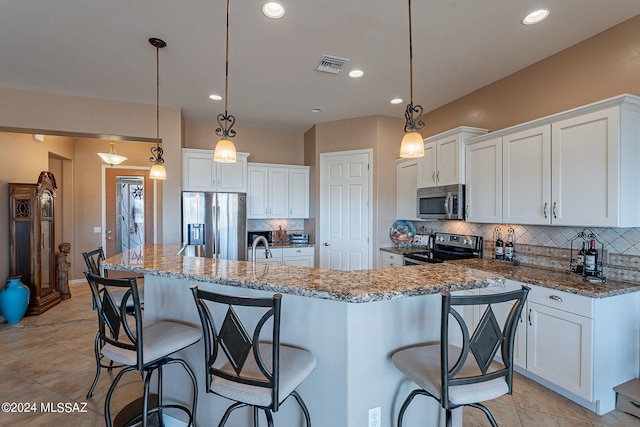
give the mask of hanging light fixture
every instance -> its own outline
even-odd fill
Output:
[[[412,59],[413,55],[412,50],[412,25],[411,0],[408,0],[409,19],[410,71],[410,101],[405,111],[405,126],[404,128],[405,134],[402,140],[400,151],[400,157],[405,158],[412,158],[424,156],[424,143],[421,134],[416,131],[422,129],[425,125],[424,121],[419,120],[423,112],[422,106],[413,104],[413,74]]]
[[[96,153],[101,157],[103,161],[111,166],[118,165],[128,159],[125,157],[117,154],[115,148],[115,142],[111,140],[110,148],[108,153]]]
[[[156,48],[156,125],[156,146],[150,149],[152,155],[149,159],[153,165],[150,171],[150,179],[165,180],[167,176],[166,171],[164,166],[163,151],[162,147],[160,146],[159,129],[159,49],[163,48],[167,45],[163,40],[156,38],[149,38],[149,43]]]
[[[234,163],[237,161],[236,154],[236,147],[230,139],[236,135],[236,131],[232,129],[235,123],[235,116],[228,114],[228,85],[229,63],[229,26],[230,4],[230,0],[227,0],[226,19],[226,60],[225,83],[225,113],[217,115],[217,121],[219,126],[215,131],[216,135],[221,137],[215,146],[214,157],[214,162],[225,163]]]

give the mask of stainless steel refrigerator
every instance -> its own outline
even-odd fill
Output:
[[[213,258],[237,260],[246,260],[247,247],[246,218],[246,193],[182,192],[182,212],[183,246],[181,253],[186,256],[208,257]]]

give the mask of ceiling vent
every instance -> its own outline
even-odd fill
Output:
[[[319,71],[326,72],[336,74],[340,71],[341,67],[349,61],[349,59],[341,58],[327,55],[323,55],[321,61],[315,69]]]

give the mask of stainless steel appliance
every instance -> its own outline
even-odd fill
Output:
[[[464,235],[445,233],[435,233],[433,239],[433,248],[424,252],[404,255],[404,265],[418,265],[432,263],[440,263],[449,260],[476,258],[481,258],[483,251],[483,240],[482,236]]]
[[[246,260],[247,244],[246,219],[246,193],[240,193],[187,192],[182,192],[182,212],[183,246],[179,253],[186,256],[208,257],[213,258],[237,260]]]
[[[289,242],[293,244],[308,244],[309,242],[309,234],[307,233],[290,232],[288,236]]]
[[[255,239],[260,236],[264,237],[268,242],[268,243],[272,243],[274,242],[273,237],[273,231],[249,231],[247,234],[248,238],[247,242],[249,246],[251,246]]]
[[[437,219],[460,220],[464,220],[464,185],[459,184],[457,185],[452,185],[422,188],[417,189],[417,214],[419,218],[433,220]]]

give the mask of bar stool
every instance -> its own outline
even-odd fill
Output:
[[[100,350],[104,344],[100,337],[100,332],[98,331],[95,338],[94,345],[94,351],[96,362],[96,374],[93,382],[86,396],[87,398],[91,398],[100,376],[101,369],[106,369],[110,372],[114,368],[122,367],[119,365],[115,365],[113,361],[105,362]],[[88,252],[83,252],[82,254],[88,269],[92,274],[107,277],[107,271],[102,269],[101,264],[105,258],[102,246],[96,249]],[[125,295],[125,291],[121,290],[115,290],[111,293],[115,301],[121,301]],[[128,314],[134,314],[133,301],[129,299],[126,307]],[[144,305],[144,291],[139,286],[140,305]],[[92,298],[92,307],[95,311],[97,307],[96,298]],[[103,288],[100,285],[97,293],[101,296],[103,292]]]
[[[517,325],[530,288],[523,286],[521,290],[489,295],[469,296],[452,296],[447,292],[442,293],[441,335],[440,343],[406,348],[396,352],[391,357],[394,364],[405,376],[420,387],[412,391],[402,404],[398,418],[398,427],[402,427],[403,417],[413,398],[419,394],[434,397],[446,411],[446,426],[451,427],[452,410],[462,406],[474,407],[482,410],[493,427],[498,427],[492,414],[481,402],[494,399],[512,392],[514,341]],[[469,333],[469,326],[455,308],[459,306],[480,306],[485,312],[471,336]],[[513,304],[502,328],[498,324],[491,305]],[[450,317],[463,335],[461,346],[450,343]],[[499,348],[504,366],[498,367],[492,363]]]
[[[254,427],[258,427],[258,410],[263,410],[269,427],[274,427],[272,414],[278,411],[280,406],[289,396],[293,396],[300,406],[305,418],[307,427],[311,426],[310,416],[307,407],[296,389],[312,371],[316,364],[315,356],[307,350],[280,344],[281,294],[276,294],[270,298],[232,296],[201,290],[196,284],[191,287],[202,324],[204,339],[206,383],[206,391],[234,401],[226,410],[218,426],[224,426],[230,415],[236,409],[247,406],[253,407],[253,419]],[[265,325],[271,318],[273,325],[270,332],[270,342],[260,341],[260,335]],[[248,310],[260,316],[250,335],[245,327],[250,322]],[[226,312],[221,325],[216,325],[214,315],[222,316]]]
[[[201,339],[202,334],[199,328],[173,321],[161,321],[144,327],[142,323],[142,312],[135,278],[119,279],[106,278],[87,271],[85,275],[90,286],[94,300],[97,305],[100,341],[104,343],[100,350],[101,355],[123,366],[112,382],[105,399],[105,419],[107,427],[111,427],[110,401],[113,393],[123,374],[130,371],[139,371],[143,378],[144,385],[142,413],[128,423],[140,422],[146,427],[149,415],[157,413],[160,419],[165,409],[177,409],[187,414],[191,425],[195,420],[197,400],[197,381],[189,365],[183,360],[170,355],[196,343]],[[162,403],[162,367],[170,364],[180,364],[190,377],[193,384],[193,403],[191,409],[181,405]],[[150,384],[152,373],[157,370],[158,374],[158,407],[149,408]],[[123,299],[118,301],[113,296],[112,290],[125,291]],[[126,307],[129,299],[133,301],[134,315],[130,315]]]

